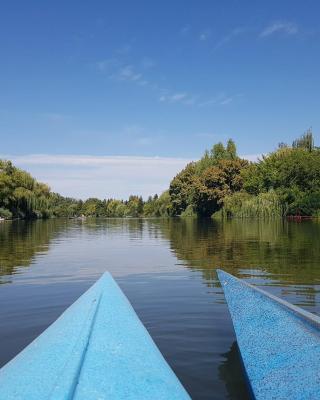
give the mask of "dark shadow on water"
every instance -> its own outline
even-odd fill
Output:
[[[221,355],[224,359],[219,366],[219,375],[220,379],[224,381],[228,394],[229,400],[249,400],[253,398],[249,395],[250,388],[249,390],[248,384],[245,379],[245,372],[237,342],[233,342],[232,346],[228,352]]]

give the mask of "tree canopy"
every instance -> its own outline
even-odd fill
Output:
[[[292,147],[281,142],[278,149],[255,162],[249,162],[240,158],[237,154],[235,143],[230,139],[225,147],[222,143],[215,144],[210,151],[206,151],[201,159],[197,162],[190,164],[175,177],[171,182],[169,191],[174,215],[194,215],[203,216],[216,215],[240,217],[258,217],[296,215],[303,216],[320,215],[320,149],[314,146],[314,139],[310,129],[304,135],[293,141]]]
[[[243,179],[240,172],[248,165],[248,161],[242,159],[238,157],[235,143],[230,139],[225,147],[222,143],[215,144],[209,153],[207,150],[204,155],[198,162],[190,164],[174,178],[171,182],[169,191],[173,207],[172,211],[174,215],[181,215],[188,208],[193,210],[196,215],[203,216],[208,216],[217,211],[223,206],[224,198],[229,195],[242,189]]]

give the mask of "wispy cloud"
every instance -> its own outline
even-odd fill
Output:
[[[61,154],[28,154],[26,155],[1,155],[1,159],[11,159],[15,164],[34,165],[51,165],[53,164],[63,166],[93,166],[102,165],[106,166],[113,165],[140,165],[146,163],[149,165],[157,165],[161,164],[172,165],[180,165],[183,161],[183,163],[191,161],[183,158],[161,157],[156,156],[152,157],[138,156],[107,156],[83,155]]]
[[[52,112],[47,112],[45,113],[41,113],[40,116],[50,121],[55,122],[59,122],[64,121],[71,118],[71,116],[69,115],[64,114],[60,113]]]
[[[109,72],[113,70],[115,68],[120,66],[121,64],[119,60],[117,58],[113,57],[112,58],[101,60],[97,62],[96,61],[96,66],[99,71],[102,72]]]
[[[143,69],[148,69],[152,68],[156,66],[156,62],[152,59],[149,57],[143,57],[141,61],[141,65]]]
[[[207,100],[199,102],[198,105],[200,107],[220,106],[228,105],[229,104],[235,100],[235,99],[244,96],[240,94],[232,95],[231,97],[229,94],[229,96],[224,93],[221,93]]]
[[[131,124],[129,125],[125,125],[121,131],[116,135],[121,135],[128,140],[129,140],[135,145],[141,146],[145,146],[154,145],[161,137],[158,132],[153,132],[153,135],[151,136],[146,132],[145,128],[139,125],[135,124]]]
[[[114,80],[134,82],[141,86],[145,86],[149,83],[144,77],[142,73],[136,67],[131,64],[126,63],[120,59],[113,56],[112,58],[99,61],[96,63],[96,67],[99,72],[103,73],[108,75],[110,79]]]
[[[186,99],[188,95],[186,94],[188,93],[173,93],[175,94],[167,95],[163,95],[160,97],[160,101],[167,101],[173,103],[180,102]]]
[[[260,37],[264,38],[268,37],[277,33],[282,33],[288,35],[294,35],[298,33],[298,27],[295,23],[287,21],[275,21],[269,25],[260,33]]]
[[[159,101],[163,103],[176,104],[182,104],[186,106],[195,106],[198,104],[199,100],[199,96],[194,94],[189,94],[186,92],[173,92],[163,91],[159,98]]]
[[[207,98],[207,99],[202,96],[189,94],[186,92],[170,93],[166,92],[161,94],[158,100],[163,103],[174,104],[182,104],[186,106],[195,106],[200,108],[207,107],[221,106],[225,106],[233,102],[238,98],[244,96],[241,94],[229,95],[229,96],[223,93],[218,94],[211,98]]]
[[[189,33],[191,29],[190,25],[186,25],[184,26],[180,29],[179,34],[182,36],[187,36]]]
[[[112,197],[117,198],[127,198],[131,194],[141,195],[145,198],[151,194],[160,193],[167,189],[173,176],[192,160],[180,158],[119,156],[64,155],[33,154],[35,155],[1,155],[1,158],[10,159],[18,166],[27,170],[38,179],[49,184],[53,190],[67,196],[85,199],[92,196],[102,198]]]
[[[126,63],[126,59],[121,59],[118,55],[117,57],[113,57],[96,62],[96,67],[98,71],[102,73],[107,75],[110,79],[114,80],[134,82],[142,86],[146,86],[149,82],[143,75],[141,68],[148,69],[156,64],[150,59],[146,57],[141,60],[140,69],[132,64],[127,62]]]
[[[217,49],[225,45],[230,42],[234,39],[247,31],[247,28],[241,27],[237,27],[230,32],[219,40],[214,47],[214,49]]]
[[[154,142],[154,141],[153,137],[149,137],[151,136],[147,137],[139,137],[137,140],[137,142],[139,145],[146,146],[152,145]]]
[[[184,104],[188,106],[192,106],[196,105],[198,101],[198,96],[196,95],[192,95],[194,96],[189,96],[185,99],[184,100]]]
[[[200,33],[199,37],[200,41],[206,41],[210,38],[211,34],[211,30],[210,29],[206,29],[201,32]]]
[[[226,97],[226,98],[220,101],[220,105],[226,105],[231,103],[234,99],[234,97]]]
[[[138,81],[142,79],[142,74],[135,71],[133,66],[131,65],[127,65],[121,68],[120,68],[117,74],[117,78],[120,80],[127,81]]]
[[[126,44],[120,47],[116,50],[116,53],[120,55],[125,55],[129,54],[132,50],[132,45],[130,44]]]
[[[174,104],[181,104],[185,106],[197,106],[201,107],[213,105],[219,105],[223,106],[232,102],[236,96],[217,95],[215,98],[207,98],[200,94],[190,93],[182,88],[178,89],[172,88],[165,88],[162,81],[158,82],[149,78],[148,70],[156,66],[156,62],[148,57],[142,58],[140,62],[134,63],[128,63],[127,57],[124,59],[118,56],[114,56],[109,59],[102,60],[96,63],[96,67],[99,72],[105,74],[112,80],[122,82],[130,82],[135,84],[138,86],[148,88],[161,103]],[[207,38],[211,31],[207,30],[202,33]]]

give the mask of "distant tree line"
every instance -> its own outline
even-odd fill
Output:
[[[320,149],[315,147],[312,133],[310,129],[290,145],[280,143],[278,149],[255,162],[250,162],[238,157],[235,143],[230,139],[225,146],[221,143],[215,144],[210,151],[206,151],[199,161],[190,163],[172,179],[169,189],[159,196],[150,196],[146,201],[140,196],[131,195],[128,200],[90,198],[84,201],[62,196],[51,191],[47,185],[38,182],[28,173],[12,165],[10,161],[0,160],[0,218],[22,218],[77,217],[82,215],[90,217],[168,217],[172,216],[227,217],[280,217],[293,215],[306,216],[320,216]]]
[[[37,218],[64,217],[72,218],[77,217],[82,215],[90,217],[140,217],[144,216],[155,217],[169,216],[170,200],[168,192],[164,192],[161,196],[156,195],[144,201],[141,196],[130,196],[128,200],[124,200],[110,199],[102,200],[95,198],[90,198],[84,201],[62,196],[51,191],[47,185],[38,182],[28,173],[12,165],[11,161],[0,160],[0,217],[9,219],[14,218],[30,219]]]

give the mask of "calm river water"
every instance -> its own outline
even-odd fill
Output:
[[[314,313],[320,313],[320,265],[320,223],[308,221],[302,223],[281,221],[236,221],[218,222],[206,220],[111,219],[107,220],[91,219],[84,221],[64,220],[0,223],[0,367],[19,352],[50,324],[106,270],[110,271],[128,298],[163,354],[193,399],[249,399],[231,321],[215,271],[217,266]]]

